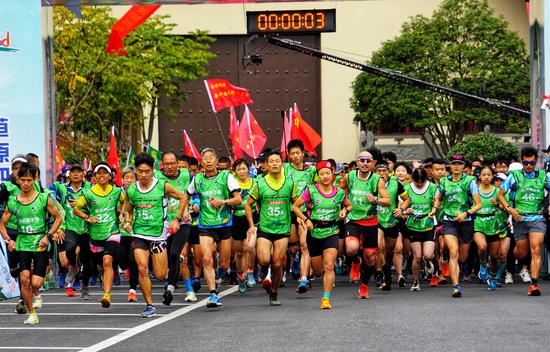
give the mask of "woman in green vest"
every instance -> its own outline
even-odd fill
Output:
[[[407,229],[405,223],[405,217],[399,217],[399,236],[395,245],[394,251],[393,262],[398,279],[397,283],[399,287],[406,287],[406,282],[405,278],[403,275],[403,261],[407,262],[411,252],[411,245]],[[404,186],[411,183],[412,169],[407,163],[399,162],[394,165],[394,175]]]
[[[414,259],[412,268],[414,282],[410,289],[411,292],[420,291],[420,283],[419,273],[422,259],[426,262],[426,267],[433,267],[432,261],[434,256],[435,242],[434,219],[435,213],[434,208],[434,201],[438,194],[437,186],[429,181],[427,171],[423,168],[416,168],[412,174],[412,182],[404,186],[409,198],[400,206],[407,208],[405,212],[408,216],[405,223],[410,240]]]
[[[307,244],[311,258],[311,264],[315,274],[319,277],[324,271],[323,283],[324,291],[320,309],[331,309],[330,298],[335,279],[334,266],[338,252],[339,231],[338,224],[338,219],[344,219],[351,209],[351,205],[344,190],[332,184],[334,175],[331,161],[319,161],[316,166],[318,182],[308,186],[301,196],[297,199],[293,206],[293,210],[307,234]],[[308,216],[303,213],[301,209],[304,204],[307,204]]]

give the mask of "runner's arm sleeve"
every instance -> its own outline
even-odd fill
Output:
[[[471,195],[479,194],[479,186],[478,186],[476,181],[474,180],[472,180],[469,186],[469,190]]]
[[[501,185],[500,188],[506,193],[510,190],[515,183],[515,180],[513,175],[511,173]]]
[[[190,195],[192,195],[196,193],[195,184],[195,178],[193,178],[190,183],[187,189],[187,193]]]

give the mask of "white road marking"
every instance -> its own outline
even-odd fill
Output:
[[[100,351],[123,341],[131,337],[141,333],[154,327],[179,317],[200,307],[204,307],[208,299],[204,299],[191,306],[179,309],[165,316],[137,326],[128,330],[82,350],[82,352],[93,352]],[[221,296],[225,296],[237,291],[238,287],[234,286],[222,292],[221,291]]]
[[[5,347],[0,347],[0,351],[3,350],[80,350],[84,348],[82,347],[47,347],[39,346],[41,347],[36,346],[32,347],[18,346],[7,347],[3,346]]]
[[[92,330],[119,331],[126,331],[131,329],[129,328],[118,328],[96,327],[43,327],[29,326],[27,327],[0,327],[0,330]]]
[[[42,313],[38,312],[40,317],[45,316],[91,316],[112,317],[122,317],[126,316],[131,317],[137,317],[141,315],[137,313],[132,314],[128,313],[74,313],[70,312],[66,313]],[[22,316],[14,312],[15,313],[0,313],[0,316]],[[168,314],[157,314],[154,316],[164,316]]]

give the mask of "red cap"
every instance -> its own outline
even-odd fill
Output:
[[[321,169],[323,168],[327,168],[331,169],[336,166],[334,165],[329,161],[327,160],[325,160],[317,162],[316,166],[317,172]]]

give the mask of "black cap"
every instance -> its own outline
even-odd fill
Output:
[[[466,164],[466,162],[464,156],[460,154],[455,154],[451,156],[449,162],[451,164],[459,162],[458,163]]]
[[[79,164],[72,164],[69,169],[69,171],[74,171],[72,170],[78,169],[82,171],[85,171],[83,167]]]
[[[272,152],[272,149],[270,148],[264,148],[262,152],[260,153],[256,159],[256,160],[261,162],[265,162],[267,159],[268,154]]]
[[[546,153],[550,152],[550,145],[546,148],[548,149],[542,149],[542,152]]]

